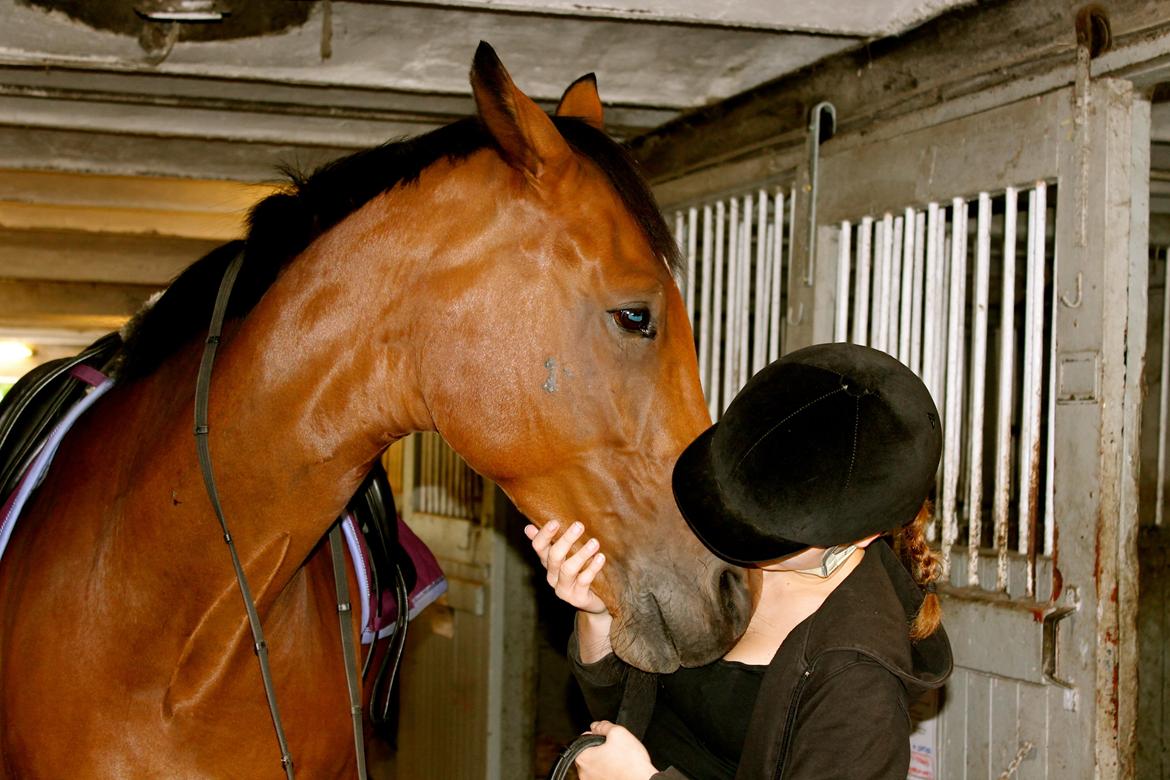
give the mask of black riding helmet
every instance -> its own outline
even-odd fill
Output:
[[[742,567],[774,560],[812,546],[829,548],[900,527],[912,521],[933,487],[941,451],[941,429],[937,409],[925,385],[910,369],[884,352],[848,343],[815,345],[782,357],[753,376],[732,402],[720,420],[687,447],[673,469],[673,488],[678,506],[694,533],[715,555]]]

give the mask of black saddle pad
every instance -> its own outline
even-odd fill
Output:
[[[76,356],[50,361],[35,368],[23,376],[0,401],[0,500],[14,491],[22,475],[36,454],[40,444],[49,434],[58,420],[83,396],[90,385],[69,373],[74,367],[84,364],[101,371],[107,368],[122,346],[120,334],[113,332],[99,339]]]

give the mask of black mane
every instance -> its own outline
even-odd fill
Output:
[[[469,117],[415,138],[390,143],[338,159],[305,176],[286,168],[289,183],[284,191],[265,198],[250,211],[248,237],[218,247],[180,273],[154,305],[140,313],[129,327],[117,376],[123,381],[151,373],[170,354],[207,328],[220,279],[233,257],[243,249],[244,259],[227,308],[227,318],[244,316],[254,307],[285,266],[316,239],[372,199],[394,187],[416,181],[423,169],[443,159],[455,162],[493,144],[491,136],[476,117]],[[666,259],[672,270],[677,270],[680,260],[677,248],[651,192],[627,151],[603,133],[576,118],[554,117],[557,128],[575,150],[599,166],[642,229],[653,251]]]

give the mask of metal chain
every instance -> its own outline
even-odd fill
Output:
[[[1018,771],[1019,767],[1023,761],[1034,749],[1034,744],[1029,741],[1025,741],[1020,746],[1014,759],[1010,762],[1005,770],[999,775],[998,780],[1009,780]]]

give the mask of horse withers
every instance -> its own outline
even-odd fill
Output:
[[[675,455],[710,422],[700,390],[692,334],[672,273],[677,251],[648,189],[622,149],[602,133],[602,108],[591,76],[573,83],[552,119],[516,88],[490,47],[481,44],[470,74],[478,115],[412,139],[340,159],[256,205],[246,240],[215,251],[183,273],[129,331],[116,386],[96,402],[63,442],[54,468],[29,504],[0,565],[0,775],[11,777],[263,777],[282,772],[239,590],[203,485],[192,438],[193,396],[202,342],[219,276],[238,251],[245,252],[210,387],[210,445],[220,495],[267,634],[276,692],[298,773],[311,777],[345,775],[354,759],[329,551],[321,540],[382,451],[412,431],[437,430],[479,472],[498,483],[534,522],[581,520],[611,558],[596,586],[615,616],[613,645],[623,659],[652,672],[719,658],[746,626],[750,602],[742,573],[715,560],[688,532],[672,501],[669,476]]]

